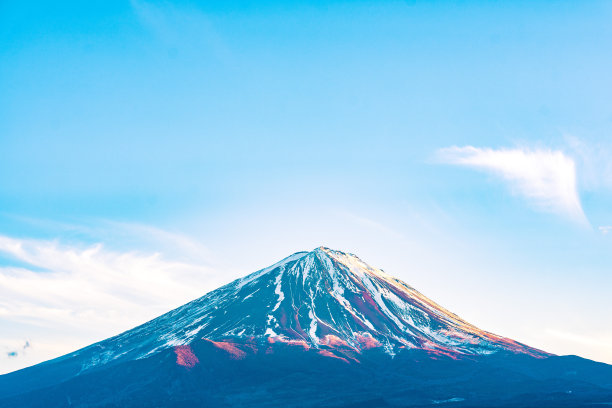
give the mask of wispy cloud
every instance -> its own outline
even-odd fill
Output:
[[[533,150],[516,148],[512,149],[495,149],[467,146],[446,148],[438,150],[438,158],[445,163],[466,166],[490,172],[502,178],[509,186],[513,193],[523,197],[540,210],[561,215],[581,224],[588,225],[578,194],[576,178],[576,167],[573,159],[561,151],[539,149]]]
[[[194,7],[180,6],[170,3],[153,2],[138,0],[131,0],[130,3],[133,11],[143,26],[149,30],[165,45],[178,52],[188,51],[207,52],[227,64],[233,60],[226,43],[215,28],[211,18],[201,10]]]
[[[552,329],[547,329],[545,332],[553,336],[567,341],[580,344],[586,346],[596,346],[594,347],[602,346],[608,348],[612,347],[612,344],[610,336],[602,337],[604,336],[596,337],[591,335],[589,336]]]
[[[5,350],[1,371],[5,372],[22,366],[23,338],[31,339],[38,346],[24,355],[33,363],[59,355],[139,324],[201,295],[223,283],[224,275],[198,264],[168,260],[159,253],[121,252],[110,250],[101,244],[82,246],[67,245],[53,240],[21,239],[0,235],[0,256],[17,261],[0,267],[0,317],[7,327],[3,332],[0,349]],[[56,333],[59,337],[53,339],[48,333]]]
[[[612,230],[612,226],[599,226],[598,228],[602,235],[606,235]]]
[[[383,233],[388,235],[396,239],[405,239],[404,235],[378,221],[362,216],[347,211],[343,211],[338,213],[338,215],[342,216],[355,223],[372,230],[378,233]]]
[[[581,187],[587,190],[594,191],[599,190],[603,188],[608,189],[612,188],[612,160],[609,159],[612,155],[612,144],[608,139],[587,141],[572,135],[567,135],[564,138],[568,149],[577,160],[577,165],[580,177]]]

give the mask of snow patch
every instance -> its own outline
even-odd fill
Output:
[[[276,311],[278,309],[285,297],[281,287],[283,273],[285,268],[281,268],[280,271],[275,280],[276,287],[275,288],[275,292],[278,296],[278,300],[276,304],[272,310],[272,312]]]
[[[310,324],[309,333],[311,339],[315,344],[319,344],[319,340],[317,336],[316,337],[317,323],[316,317],[314,314],[312,306],[309,311],[309,317],[311,320]]]

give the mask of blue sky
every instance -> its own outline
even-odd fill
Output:
[[[478,326],[560,354],[576,354],[612,363],[611,274],[612,176],[612,54],[612,6],[606,2],[381,2],[86,2],[3,2],[0,6],[0,328],[1,373],[53,357],[134,326],[238,276],[270,264],[293,252],[323,245],[351,252],[399,277]]]

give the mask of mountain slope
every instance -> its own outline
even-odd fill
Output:
[[[359,351],[369,348],[381,348],[391,356],[402,348],[418,348],[446,354],[487,354],[502,350],[543,357],[546,353],[480,330],[439,306],[409,286],[378,269],[372,268],[353,255],[321,247],[309,252],[298,252],[275,264],[215,290],[148,323],[68,356],[83,360],[82,371],[110,362],[144,358],[167,348],[185,346],[200,338],[230,344],[237,343],[286,342],[308,348],[334,347]],[[219,347],[233,347],[219,343]]]
[[[41,401],[54,407],[67,403],[86,406],[130,406],[144,406],[158,402],[216,406],[257,406],[261,392],[291,406],[287,393],[301,396],[296,406],[319,406],[325,401],[331,405],[373,400],[402,405],[428,404],[434,401],[461,403],[492,404],[498,391],[513,383],[514,390],[503,404],[514,406],[523,400],[510,397],[516,391],[536,393],[534,398],[557,402],[594,399],[605,402],[612,391],[612,371],[609,366],[563,360],[544,352],[479,329],[439,306],[409,286],[378,269],[369,266],[354,255],[321,247],[309,252],[296,253],[269,267],[237,280],[134,329],[46,363],[0,377],[0,395],[13,396],[3,401],[9,406],[34,406]],[[395,387],[415,390],[411,396],[396,392]],[[318,398],[306,393],[314,388],[324,391]],[[245,393],[239,404],[231,398],[237,393]],[[249,372],[252,378],[236,378],[237,373]],[[339,388],[329,388],[329,381],[336,383]],[[379,389],[369,386],[373,382],[379,384]],[[581,388],[581,393],[566,393]],[[166,390],[160,395],[152,390]]]

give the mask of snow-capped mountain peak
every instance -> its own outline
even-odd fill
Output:
[[[427,406],[450,403],[474,407],[575,406],[607,405],[612,395],[611,367],[572,356],[555,356],[479,329],[438,305],[408,285],[379,269],[370,266],[354,255],[322,247],[307,252],[298,252],[268,267],[234,281],[136,328],[65,356],[0,377],[0,405],[10,407],[148,407],[157,406],[266,407]]]
[[[282,343],[330,356],[347,360],[373,348],[392,355],[403,349],[422,349],[432,353],[453,356],[494,353],[500,351],[542,356],[548,354],[516,342],[478,329],[435,303],[405,283],[378,269],[370,266],[354,255],[323,247],[319,247],[309,252],[298,252],[268,267],[230,283],[141,326],[72,354],[90,357],[83,369],[119,359],[140,359],[172,347],[176,347],[180,356],[192,342],[207,341],[235,356],[241,356],[253,349],[276,343]]]

